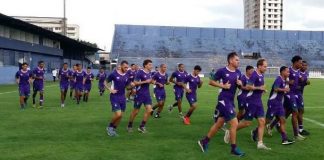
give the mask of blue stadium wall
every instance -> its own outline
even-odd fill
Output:
[[[125,59],[139,64],[145,58],[159,59],[156,63],[168,62],[174,59],[186,61],[185,64],[191,65],[194,63],[199,64],[203,64],[207,67],[212,68],[218,67],[226,64],[226,54],[232,51],[248,53],[255,52],[259,52],[263,58],[267,58],[271,66],[289,65],[290,60],[293,55],[299,55],[309,62],[311,68],[321,69],[324,65],[324,51],[323,32],[319,31],[279,31],[267,30],[245,29],[204,28],[186,27],[158,26],[123,25],[115,25],[115,29],[111,52],[113,58]],[[254,65],[256,60],[242,59],[241,61],[243,65],[248,64]],[[170,64],[175,65],[175,62]],[[209,64],[208,66],[204,64]]]

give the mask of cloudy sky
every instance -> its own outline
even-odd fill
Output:
[[[67,13],[68,23],[77,24],[80,26],[80,39],[97,43],[102,49],[106,48],[109,52],[111,44],[114,28],[114,24],[128,24],[151,25],[162,25],[183,26],[206,27],[235,28],[243,28],[243,0],[66,0],[67,4]],[[284,0],[284,24],[283,28],[286,30],[324,30],[324,18],[321,17],[324,15],[324,0]],[[2,0],[0,7],[0,12],[10,16],[38,16],[63,17],[63,0]]]

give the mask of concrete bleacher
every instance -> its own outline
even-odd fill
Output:
[[[170,69],[174,67],[179,63],[185,63],[187,70],[197,64],[201,65],[205,73],[209,72],[213,68],[217,68],[226,65],[226,55],[230,52],[235,51],[240,54],[241,52],[248,53],[257,52],[261,53],[261,57],[267,59],[270,66],[277,67],[283,65],[289,65],[291,57],[295,55],[299,55],[309,62],[311,69],[322,70],[324,67],[324,51],[323,32],[313,31],[280,31],[236,29],[212,28],[179,27],[163,26],[150,26],[128,25],[116,25],[114,37],[111,52],[112,58],[126,59],[133,63],[141,64],[144,58],[151,58],[156,66],[162,62],[167,63]],[[241,55],[241,66],[251,65],[255,66],[257,60],[253,59],[245,59]]]

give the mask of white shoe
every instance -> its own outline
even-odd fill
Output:
[[[66,106],[63,104],[61,104],[61,108],[64,108]]]
[[[270,150],[272,149],[270,148],[268,148],[268,147],[263,144],[265,143],[259,142],[258,141],[257,148],[257,149]]]
[[[229,130],[226,129],[225,131],[224,140],[225,143],[228,144],[230,140],[230,134]]]
[[[133,132],[133,128],[131,127],[127,127],[127,131],[128,133],[132,133]]]
[[[179,118],[184,119],[183,113],[181,111],[179,114]]]
[[[302,141],[306,139],[306,137],[305,137],[300,134],[299,133],[296,137],[295,135],[295,139]]]
[[[266,128],[266,133],[270,136],[272,136],[272,130],[269,123],[268,125],[267,123]]]

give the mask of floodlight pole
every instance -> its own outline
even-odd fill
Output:
[[[66,36],[66,30],[67,26],[66,21],[66,0],[63,0],[63,28],[62,26],[63,35]]]

